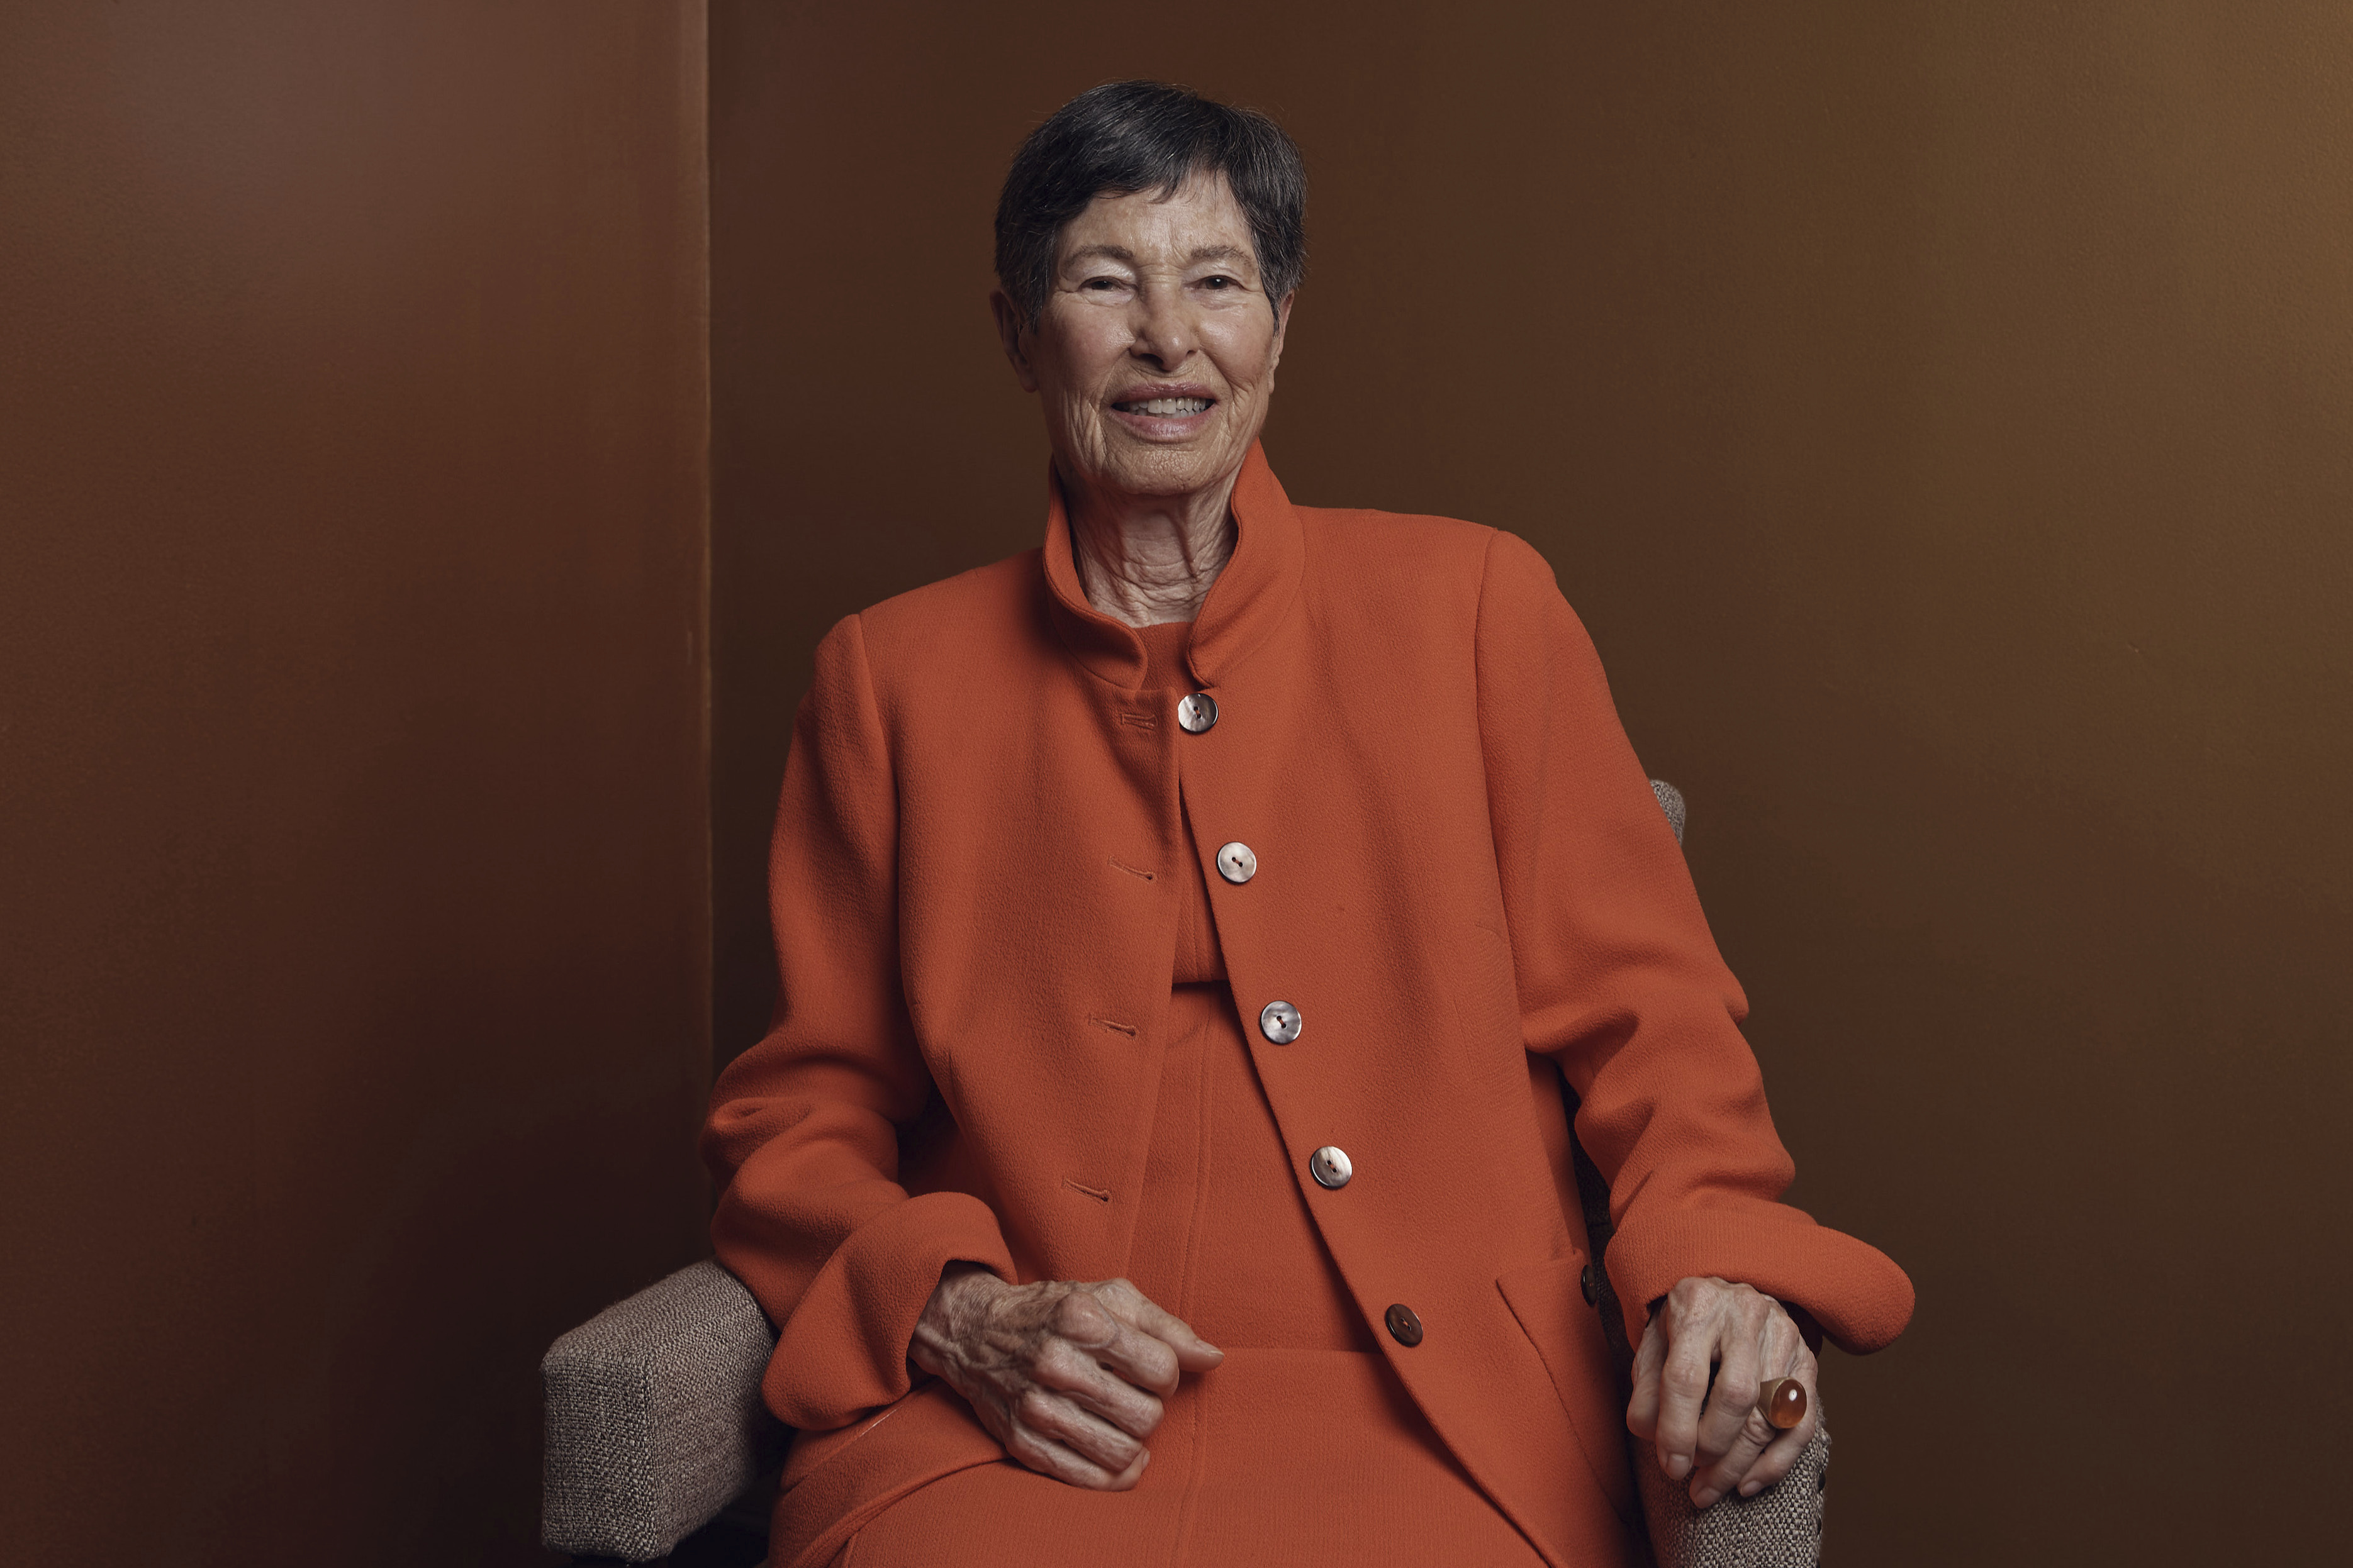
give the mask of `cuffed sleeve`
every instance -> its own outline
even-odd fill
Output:
[[[1540,554],[1514,536],[1498,533],[1490,542],[1477,631],[1480,721],[1495,839],[1527,1048],[1555,1057],[1580,1100],[1577,1133],[1610,1185],[1615,1232],[1606,1259],[1634,1342],[1642,1334],[1647,1306],[1684,1276],[1719,1275],[1805,1307],[1843,1349],[1869,1352],[1890,1342],[1908,1322],[1914,1297],[1909,1279],[1883,1254],[1778,1202],[1795,1171],[1773,1128],[1757,1065],[1738,1028],[1746,1003],[1715,947],[1677,845],[1618,721],[1596,653]]]
[[[702,1143],[704,1157],[723,1188],[712,1229],[718,1258],[746,1283],[781,1332],[764,1387],[768,1405],[786,1423],[812,1431],[836,1428],[909,1391],[906,1354],[916,1322],[945,1264],[968,1260],[1011,1278],[1014,1267],[996,1216],[980,1198],[949,1192],[913,1196],[899,1183],[900,1131],[920,1116],[934,1093],[899,985],[896,789],[857,616],[839,624],[818,649],[815,679],[797,721],[771,852],[771,898],[781,985],[770,1032],[720,1075]]]

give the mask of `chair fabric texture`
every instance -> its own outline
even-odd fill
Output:
[[[1655,778],[1649,781],[1653,794],[1669,820],[1674,837],[1680,846],[1684,837],[1687,819],[1687,809],[1684,798],[1677,787],[1663,780]]]
[[[704,1259],[623,1300],[556,1341],[542,1362],[544,1409],[543,1541],[549,1548],[583,1556],[646,1563],[662,1557],[782,1458],[788,1434],[761,1403],[760,1384],[777,1337],[748,1290],[715,1260]]]
[[[761,1404],[761,1382],[777,1337],[748,1289],[715,1260],[706,1258],[639,1292],[559,1339],[543,1361],[546,1432],[543,1540],[548,1547],[583,1556],[646,1563],[659,1558],[715,1516],[783,1456],[788,1433]],[[1647,1445],[1630,1442],[1652,1562],[1662,1568],[1814,1568],[1822,1542],[1830,1442],[1826,1422],[1818,1421],[1816,1436],[1783,1482],[1752,1498],[1729,1497],[1703,1511],[1662,1474]],[[1686,825],[1685,802],[1672,784],[1653,779],[1651,785],[1680,843]]]

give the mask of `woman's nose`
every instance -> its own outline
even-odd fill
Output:
[[[1190,355],[1198,342],[1181,288],[1152,288],[1143,290],[1139,305],[1140,315],[1131,353],[1154,361],[1164,370],[1172,370]]]

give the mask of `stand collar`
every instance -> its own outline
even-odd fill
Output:
[[[1261,445],[1254,442],[1239,474],[1229,503],[1238,528],[1234,550],[1203,605],[1187,648],[1187,663],[1203,689],[1215,689],[1273,630],[1295,598],[1304,567],[1304,537],[1298,517],[1265,458]],[[1098,611],[1087,601],[1075,563],[1073,538],[1062,492],[1050,468],[1048,518],[1042,561],[1056,628],[1073,657],[1094,675],[1125,690],[1139,689],[1146,673],[1146,655],[1134,630]]]

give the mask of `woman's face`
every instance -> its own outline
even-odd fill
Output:
[[[992,300],[1007,350],[1025,389],[1040,393],[1053,447],[1067,477],[1088,488],[1133,496],[1182,496],[1219,486],[1237,471],[1265,420],[1290,301],[1269,302],[1262,288],[1248,223],[1221,175],[1190,179],[1165,200],[1150,193],[1097,198],[1062,232],[1048,300],[1035,322],[1025,326],[1001,292]]]

